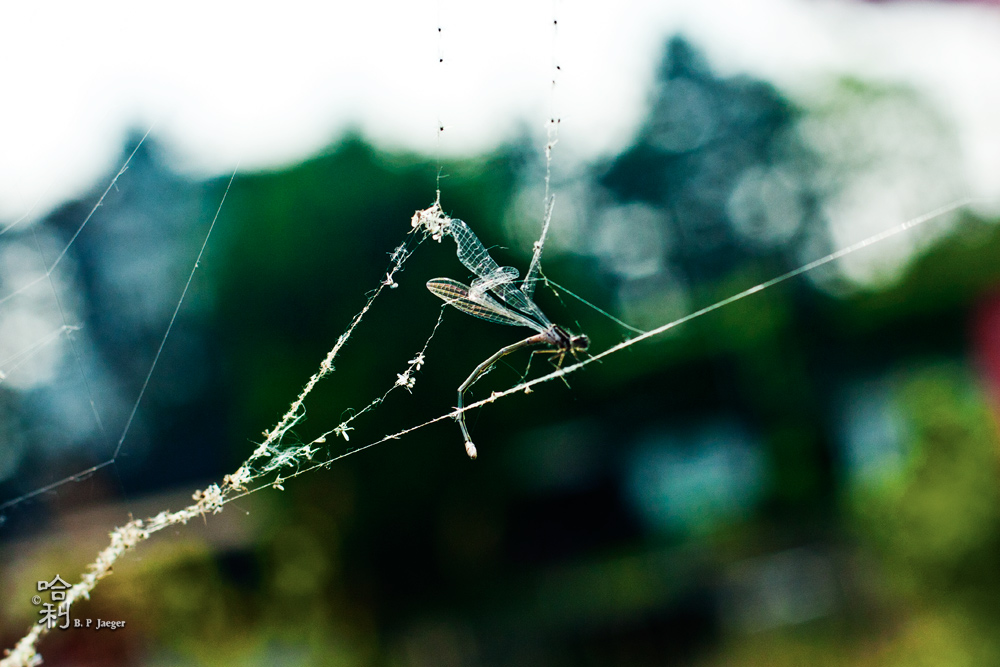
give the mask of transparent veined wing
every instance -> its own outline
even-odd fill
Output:
[[[449,226],[449,232],[456,242],[458,258],[463,265],[479,278],[473,283],[473,298],[478,297],[480,289],[491,291],[510,306],[548,327],[551,323],[538,307],[515,283],[518,273],[513,267],[500,267],[468,225],[460,219],[451,219]]]
[[[466,313],[491,322],[515,326],[524,326],[540,332],[545,331],[546,327],[517,312],[505,307],[488,294],[485,293],[472,298],[469,287],[457,281],[447,278],[438,278],[427,281],[427,287],[431,293],[440,298],[450,305]]]

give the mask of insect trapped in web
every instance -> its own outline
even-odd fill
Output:
[[[528,273],[521,284],[517,286],[518,271],[513,267],[501,267],[466,223],[459,219],[447,218],[436,203],[431,207],[414,215],[412,223],[415,228],[422,228],[438,242],[446,235],[455,239],[459,261],[476,276],[469,286],[449,278],[436,278],[426,282],[429,291],[457,309],[490,322],[533,329],[537,333],[499,350],[477,366],[457,390],[457,418],[469,458],[476,459],[477,453],[464,419],[464,393],[500,359],[519,350],[539,346],[548,346],[545,351],[556,355],[556,365],[561,367],[567,353],[576,356],[589,348],[589,339],[585,334],[574,335],[550,321],[532,299],[540,265],[540,258],[544,243],[541,239],[534,244],[534,253]]]

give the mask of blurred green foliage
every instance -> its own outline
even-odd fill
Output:
[[[998,531],[996,417],[977,376],[967,323],[999,280],[1000,235],[994,223],[964,217],[954,231],[921,251],[896,283],[854,290],[837,277],[784,283],[574,374],[469,415],[482,456],[467,461],[455,424],[444,422],[365,451],[254,497],[250,519],[252,544],[218,553],[175,537],[160,543],[138,570],[101,586],[118,615],[142,620],[141,636],[156,636],[162,664],[517,665],[828,665],[995,664]],[[386,152],[350,135],[304,164],[278,172],[237,176],[200,275],[208,314],[202,327],[214,353],[210,420],[219,420],[219,476],[236,468],[286,407],[381,279],[415,212],[432,202],[440,171],[444,211],[468,221],[501,263],[526,268],[531,248],[515,246],[510,230],[532,225],[515,202],[536,180],[537,155],[527,137],[485,156],[440,164],[423,156]],[[646,120],[630,147],[581,175],[577,244],[545,255],[545,273],[611,312],[644,314],[659,324],[738,292],[834,249],[822,211],[838,195],[835,164],[799,136],[800,120],[812,118],[765,83],[714,74],[690,46],[678,40],[668,45]],[[334,374],[312,395],[297,434],[305,441],[331,428],[389,388],[435,326],[440,304],[423,286],[433,276],[467,279],[447,239],[424,242],[345,347]],[[523,333],[470,318],[447,311],[411,396],[401,390],[356,422],[350,443],[330,440],[327,458],[443,413],[453,405],[456,387],[476,364]],[[794,194],[797,221],[771,227],[769,199],[760,194],[760,215],[734,224],[733,196],[750,174],[763,174]],[[588,333],[599,351],[625,336],[613,322],[541,288],[537,300],[553,320]],[[907,94],[843,84],[844,115]],[[475,387],[477,399],[517,382],[527,360],[512,358]],[[158,443],[162,456],[199,458],[172,441]],[[204,210],[220,199],[226,182],[217,181],[203,197]],[[679,522],[650,520],[678,507],[686,513]],[[689,484],[668,484],[671,474],[690,474]]]

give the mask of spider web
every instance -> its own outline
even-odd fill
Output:
[[[354,445],[350,439],[354,421],[379,407],[391,393],[414,390],[417,374],[427,362],[429,346],[442,321],[441,315],[420,346],[416,345],[395,381],[383,392],[348,417],[303,443],[294,430],[304,421],[306,399],[319,382],[333,372],[335,361],[382,294],[396,287],[400,271],[419,245],[450,219],[437,200],[430,207],[414,213],[409,234],[390,252],[388,265],[378,285],[368,295],[367,300],[320,363],[318,368],[278,422],[268,429],[248,459],[220,483],[195,493],[194,503],[187,508],[129,522],[114,532],[111,545],[96,559],[94,568],[74,589],[74,599],[86,597],[117,557],[158,531],[205,514],[218,512],[227,504],[250,493],[269,488],[281,488],[285,481],[331,464],[344,457],[458,416],[454,410],[395,432]],[[15,301],[39,286],[49,286],[58,316],[55,327],[44,333],[33,333],[30,342],[3,354],[4,381],[16,380],[17,373],[65,340],[79,369],[94,431],[113,446],[110,457],[76,473],[3,502],[0,513],[117,465],[146,391],[195,275],[237,173],[233,173],[212,218],[195,259],[134,401],[129,402],[123,429],[113,431],[105,426],[83,367],[87,353],[74,335],[80,330],[57,284],[70,247],[129,167],[131,155],[65,245],[55,247],[54,259],[44,262],[39,273],[0,296],[0,305]],[[848,256],[868,246],[898,235],[969,203],[963,199],[826,254],[795,269],[597,352],[591,357],[518,384],[464,407],[465,412],[552,380],[570,376],[593,363],[720,308]],[[558,117],[551,116],[546,146],[542,225],[527,275],[536,274],[555,208],[552,188],[551,157],[557,138]],[[326,441],[338,438],[351,445],[341,453],[331,453]],[[38,258],[46,255],[45,241],[33,230],[31,235]],[[15,221],[2,232],[17,231],[20,222]],[[24,644],[26,650],[38,638],[37,634]]]
[[[572,375],[589,365],[688,322],[897,235],[968,204],[963,200],[900,224],[677,319],[609,347],[585,359],[500,391],[469,405],[359,445],[352,445],[340,454],[329,455],[327,438],[340,438],[349,443],[353,422],[383,403],[392,391],[413,390],[417,374],[427,361],[428,347],[442,321],[443,311],[420,349],[414,354],[391,387],[360,410],[308,442],[302,442],[293,431],[306,416],[305,401],[319,382],[334,371],[334,361],[383,292],[397,287],[396,277],[421,241],[436,236],[442,241],[439,230],[451,222],[437,203],[414,214],[409,237],[391,253],[390,264],[381,282],[369,295],[365,303],[277,424],[269,430],[248,459],[220,483],[195,492],[193,504],[177,512],[166,511],[145,519],[135,519],[113,530],[110,546],[100,553],[80,582],[76,583],[66,596],[69,603],[86,598],[119,557],[159,531],[223,509],[229,503],[266,488],[283,490],[285,481],[332,464],[345,457],[436,424],[517,393],[526,392],[543,383]],[[116,464],[141,401],[199,264],[225,200],[224,194],[150,366],[110,459],[5,503],[7,509]],[[3,665],[28,664],[34,658],[35,644],[46,628],[36,624]],[[65,250],[47,270],[45,277],[52,275]],[[63,326],[70,332],[75,328],[68,323]],[[229,191],[235,172],[224,192]]]

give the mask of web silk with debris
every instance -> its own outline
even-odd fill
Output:
[[[689,314],[625,340],[587,358],[495,393],[484,399],[413,426],[360,445],[351,445],[342,454],[330,455],[327,438],[341,438],[348,444],[354,421],[378,407],[390,393],[401,389],[411,391],[415,386],[420,371],[428,361],[428,347],[444,316],[444,308],[421,348],[415,351],[390,388],[351,416],[308,442],[300,442],[292,432],[306,415],[306,400],[318,383],[334,371],[334,361],[384,290],[397,287],[397,276],[407,260],[425,238],[440,242],[454,232],[461,262],[480,276],[488,276],[479,287],[517,292],[515,300],[529,291],[538,270],[544,240],[536,242],[525,293],[508,282],[509,277],[488,255],[462,256],[462,250],[476,247],[461,235],[469,230],[464,223],[453,225],[436,200],[430,207],[416,212],[411,219],[411,228],[403,242],[392,252],[385,275],[322,361],[279,421],[262,434],[263,438],[245,462],[219,483],[193,493],[191,505],[177,512],[165,511],[151,517],[132,520],[111,532],[109,545],[97,555],[81,579],[67,591],[66,602],[68,606],[88,597],[121,556],[165,528],[186,523],[194,518],[219,513],[229,502],[266,488],[281,489],[286,481],[386,441],[396,439],[440,421],[454,419],[463,413],[548,381],[575,373],[588,365],[701,316],[907,230],[960,207],[968,202],[955,203],[908,221]],[[35,665],[41,661],[35,646],[48,629],[45,625],[35,624],[2,661],[0,666]],[[111,460],[100,465],[113,465],[127,433],[128,425]],[[543,227],[546,231],[552,213],[549,200]],[[80,476],[74,476],[55,484],[68,483]],[[10,502],[8,506],[24,500],[27,495]],[[195,273],[193,268],[184,293]]]
[[[306,418],[306,401],[319,383],[334,372],[336,360],[382,294],[397,287],[403,266],[425,239],[441,242],[455,240],[460,262],[477,276],[470,289],[500,292],[530,312],[534,305],[530,299],[541,270],[541,257],[552,218],[554,199],[550,190],[551,160],[559,119],[553,114],[548,126],[543,221],[523,283],[519,288],[511,275],[469,241],[465,233],[476,225],[457,224],[442,208],[439,193],[432,205],[413,214],[407,236],[390,254],[387,269],[363,305],[331,347],[277,423],[262,433],[261,439],[245,461],[222,480],[192,494],[192,503],[178,511],[164,511],[150,517],[134,519],[111,531],[109,543],[87,567],[84,575],[66,592],[67,607],[89,598],[101,579],[109,574],[120,557],[164,529],[222,511],[228,503],[263,489],[282,489],[287,481],[384,442],[398,439],[438,422],[455,420],[459,415],[557,378],[564,378],[594,363],[699,317],[839,259],[968,204],[968,200],[956,202],[900,224],[674,320],[644,331],[626,326],[634,335],[589,356],[492,394],[486,398],[392,433],[361,443],[351,439],[355,421],[377,409],[391,393],[414,391],[423,368],[434,360],[428,349],[446,313],[443,309],[420,347],[415,347],[383,393],[306,443],[299,439],[295,429]],[[116,464],[148,383],[177,316],[225,200],[224,193],[158,350],[110,459],[77,474],[0,504],[0,512],[56,488],[78,480],[98,470]],[[5,356],[0,367],[9,373],[64,336],[72,343],[77,326],[61,310],[63,323],[52,331],[36,337],[32,343]],[[46,625],[34,624],[0,662],[0,667],[9,667],[41,664],[37,643],[49,631]],[[0,294],[1,305],[37,283],[52,281],[68,250],[129,165],[128,159],[64,248],[35,280],[11,293]],[[342,448],[335,451],[331,441],[342,440]],[[74,347],[74,354],[78,359],[82,353]]]

